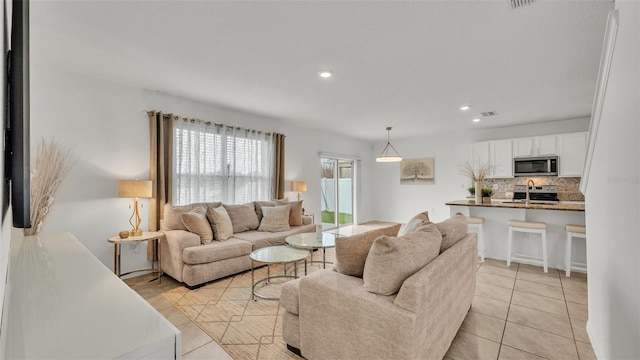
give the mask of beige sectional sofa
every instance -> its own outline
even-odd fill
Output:
[[[477,238],[475,233],[467,233],[465,217],[460,215],[440,224],[423,223],[417,230],[397,236],[379,236],[381,232],[338,238],[336,246],[336,265],[334,270],[322,270],[284,284],[281,295],[281,304],[285,310],[283,317],[283,337],[289,349],[308,359],[439,359],[443,358],[470,308],[475,291],[475,268],[477,259]],[[362,254],[362,245],[371,246],[364,260],[364,268],[360,268],[363,259],[356,259],[340,254],[340,247]],[[397,235],[397,226],[390,235]],[[351,276],[341,272],[352,272]]]
[[[161,266],[164,273],[191,287],[201,285],[207,282],[251,269],[250,253],[254,250],[268,246],[283,245],[287,236],[298,233],[315,232],[315,227],[310,216],[302,216],[301,202],[291,202],[291,211],[300,216],[295,225],[287,225],[288,230],[278,231],[258,231],[256,224],[262,223],[262,207],[275,207],[276,202],[256,202],[243,205],[254,209],[258,222],[251,216],[250,222],[238,210],[242,205],[223,205],[219,202],[174,206],[166,204],[161,228],[165,235],[160,242]],[[234,231],[230,238],[216,239],[215,225],[209,220],[212,216],[206,216],[207,222],[201,222],[194,227],[192,222],[187,222],[188,215],[195,219],[202,218],[202,208],[209,215],[212,209],[227,208]]]

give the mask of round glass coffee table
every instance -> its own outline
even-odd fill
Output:
[[[292,247],[312,251],[316,249],[322,249],[323,255],[322,263],[324,268],[326,268],[326,249],[335,247],[335,239],[340,236],[340,234],[320,232],[316,232],[314,233],[302,233],[296,234],[286,237],[285,242]],[[312,255],[311,261],[313,264],[313,253]]]
[[[254,251],[249,255],[252,261],[251,273],[252,281],[252,295],[255,302],[258,298],[270,300],[279,300],[279,297],[270,297],[256,293],[256,287],[261,284],[265,285],[270,284],[271,280],[278,278],[297,278],[297,263],[305,259],[305,276],[306,274],[306,259],[310,254],[309,250],[305,250],[282,245],[262,248]],[[267,264],[267,277],[256,281],[254,277],[254,261],[262,262]],[[276,275],[272,276],[270,273],[270,264],[275,264],[278,263],[285,265],[283,275]],[[287,264],[293,264],[294,270],[294,275],[287,275]]]

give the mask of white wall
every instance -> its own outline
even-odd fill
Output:
[[[477,141],[574,132],[587,131],[589,118],[579,118],[551,122],[498,128],[474,129],[474,125],[470,123],[469,130],[464,132],[437,134],[422,138],[391,140],[394,146],[405,159],[434,157],[435,183],[431,185],[400,185],[399,175],[400,171],[399,163],[373,163],[374,199],[373,219],[405,222],[417,213],[425,210],[429,211],[431,220],[440,221],[450,216],[449,208],[444,204],[449,201],[463,199],[468,195],[467,189],[471,184],[468,178],[460,174],[457,165],[468,160],[470,144]],[[382,149],[386,143],[377,143],[374,149]]]
[[[40,64],[33,64],[31,78],[31,136],[33,146],[42,138],[49,139],[54,138],[73,147],[76,164],[60,187],[53,209],[45,223],[45,232],[70,231],[97,257],[108,267],[113,267],[113,247],[106,242],[106,238],[130,227],[128,221],[131,211],[128,207],[132,200],[117,197],[119,179],[149,178],[149,129],[147,116],[143,111],[154,109],[244,127],[284,133],[286,137],[286,180],[307,180],[308,190],[304,195],[305,209],[320,214],[320,168],[319,151],[345,154],[365,158],[370,158],[370,147],[368,143],[321,131],[305,129],[282,121],[223,108],[146,90],[130,88],[102,81],[56,71]],[[146,249],[144,244],[139,250],[123,247],[122,272],[148,266],[145,256]],[[365,196],[360,219],[371,219],[369,200]],[[143,229],[148,227],[148,201],[144,198],[142,211]],[[370,162],[363,161],[363,174],[370,173]],[[362,186],[363,193],[369,194],[370,185],[365,182]],[[32,42],[37,45],[37,38]],[[37,46],[32,52],[36,54]]]
[[[638,233],[638,221],[640,217],[640,146],[638,140],[640,133],[639,121],[640,77],[640,4],[634,1],[618,1],[615,7],[619,9],[619,28],[609,78],[586,194],[586,221],[588,232],[587,236],[589,318],[587,328],[595,353],[599,359],[640,359],[640,237]]]

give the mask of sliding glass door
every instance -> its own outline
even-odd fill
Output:
[[[342,225],[353,224],[354,212],[354,195],[355,191],[354,180],[354,160],[326,157],[321,157],[321,218],[323,229],[335,228]]]

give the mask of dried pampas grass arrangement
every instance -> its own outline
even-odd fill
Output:
[[[42,231],[45,219],[49,212],[55,198],[54,196],[59,186],[72,166],[71,160],[72,158],[70,147],[60,144],[53,140],[48,143],[43,139],[38,146],[35,163],[31,171],[31,187],[30,210],[32,228],[24,229],[24,235],[37,235]]]
[[[474,184],[477,182],[482,182],[485,177],[495,168],[487,163],[480,162],[476,163],[466,162],[458,165],[459,173],[470,178]]]

